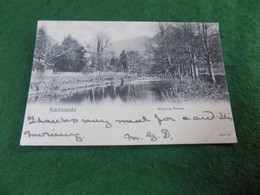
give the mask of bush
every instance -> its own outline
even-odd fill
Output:
[[[208,82],[201,80],[198,81],[193,83],[190,78],[185,77],[181,83],[177,80],[173,80],[171,83],[171,86],[161,92],[161,95],[164,101],[182,102],[189,101],[227,101],[229,97],[228,96],[227,87],[225,82],[221,82],[222,78],[218,78],[218,81],[213,85]]]

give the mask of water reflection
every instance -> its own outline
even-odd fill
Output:
[[[98,87],[94,89],[78,91],[75,93],[71,94],[65,98],[60,101],[65,102],[84,102],[97,103],[108,100],[109,101],[120,100],[124,102],[135,102],[139,100],[154,101],[162,101],[161,91],[169,87],[170,83],[166,81],[136,81],[132,82],[118,85],[113,85],[102,87]]]

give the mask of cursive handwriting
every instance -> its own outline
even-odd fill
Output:
[[[167,129],[163,129],[160,131],[164,134],[163,138],[169,138],[170,136],[170,134],[168,130]]]
[[[205,117],[201,117],[195,116],[194,115],[193,120],[211,120],[215,119],[215,115],[210,111],[204,111],[201,113],[205,113],[209,114],[209,115]]]
[[[153,142],[156,142],[160,140],[161,139],[168,139],[173,140],[173,136],[172,138],[168,130],[166,129],[161,129],[161,134],[157,134],[150,131],[147,131],[145,135],[144,133],[145,138],[143,137],[139,137],[128,134],[130,133],[125,133],[123,137],[125,139],[131,141],[141,142],[147,138],[148,139]],[[162,137],[161,135],[162,133]]]
[[[111,128],[112,126],[112,124],[108,121],[101,119],[89,120],[91,119],[82,119],[82,122],[85,123],[105,123],[105,127],[107,128]]]
[[[35,120],[34,116],[28,116],[28,118],[27,118],[29,122],[29,124],[40,123],[54,123],[52,124],[61,123],[70,123],[68,122],[77,123],[78,121],[78,119],[65,119],[61,117],[60,119],[56,119],[52,120],[46,119],[45,120],[40,118],[39,116],[36,120]]]
[[[105,126],[102,128],[111,128],[116,123],[121,124],[125,126],[135,124],[137,125],[146,123],[155,122],[152,124],[159,124],[162,128],[158,135],[155,131],[155,135],[152,131],[145,131],[142,137],[134,136],[127,133],[123,135],[124,139],[140,142],[144,139],[148,139],[154,142],[161,139],[167,139],[172,140],[172,137],[167,129],[163,129],[166,122],[174,122],[175,120],[174,118],[167,116],[158,116],[155,112],[154,117],[144,116],[138,119],[116,119],[111,121],[102,119],[85,119],[69,118],[65,118],[61,117],[52,119],[44,119],[40,117],[30,116],[27,117],[28,123],[29,125],[36,124],[52,124],[50,125],[59,124],[65,124],[69,123],[73,124],[84,123],[84,124],[91,123],[103,125]],[[229,113],[225,113],[219,112],[215,115],[212,111],[203,111],[199,114],[188,116],[181,116],[179,120],[191,121],[191,120],[196,121],[202,121],[209,122],[215,120],[222,120],[233,121],[232,115]],[[29,130],[24,132],[24,135],[28,135],[28,137],[74,137],[77,142],[81,142],[83,139],[79,133],[60,133],[54,132],[54,130],[50,131],[46,131],[38,133],[33,133]]]
[[[83,137],[81,137],[79,133],[58,133],[54,132],[54,130],[51,131],[53,132],[48,132],[36,133],[32,133],[28,130],[29,131],[25,131],[24,134],[24,135],[28,135],[29,139],[31,137],[75,137],[75,139],[77,142],[81,142],[83,141]]]
[[[130,140],[135,140],[133,141],[138,140],[141,138],[133,136],[132,136],[127,133],[124,135],[124,137],[125,139]]]
[[[149,122],[152,120],[148,120],[145,116],[142,116],[142,119],[132,120],[114,120],[120,124],[121,123],[140,123]]]
[[[191,118],[185,116],[181,118],[184,120],[213,120],[218,118],[219,119],[224,119],[228,120],[233,121],[233,119],[230,115],[230,113],[223,113],[219,112],[219,116],[215,116],[215,114],[213,112],[209,111],[203,111],[202,113],[208,114],[205,116],[194,116]]]
[[[34,116],[28,116],[27,120],[29,121],[29,124],[42,123],[50,123],[54,124],[61,123],[77,123],[80,121],[77,119],[65,119],[62,117],[59,119],[41,119],[39,116],[36,120]],[[95,120],[89,119],[82,119],[81,121],[84,123],[105,123],[105,127],[107,128],[111,128],[112,126],[112,124],[108,121],[101,119],[93,119]]]
[[[154,115],[160,125],[162,125],[162,122],[167,121],[175,121],[173,118],[169,117],[161,118],[157,116],[159,115],[156,114]]]
[[[224,114],[220,112],[218,113],[220,114],[219,119],[226,119],[232,121],[233,121],[233,118],[229,116],[229,113],[225,114]]]
[[[149,131],[148,131],[146,135],[146,137],[152,138],[151,139],[151,141],[154,141],[152,142],[157,141],[157,137]]]

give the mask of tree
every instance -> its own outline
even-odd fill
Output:
[[[206,65],[208,69],[209,78],[210,82],[214,84],[216,81],[213,66],[213,60],[212,62],[213,53],[215,50],[215,48],[220,48],[220,46],[216,44],[216,41],[213,41],[214,37],[216,36],[216,32],[213,27],[214,27],[214,24],[203,23],[197,25],[198,33],[200,40],[203,46],[204,56],[205,62],[206,60]],[[213,44],[214,42],[215,44]]]
[[[118,62],[118,58],[114,56],[112,56],[112,59],[111,57],[109,64],[111,72],[112,71],[116,71],[117,66]]]
[[[113,56],[110,61],[109,65],[113,67],[117,66],[116,65],[116,58]]]
[[[122,70],[124,71],[122,72],[128,72],[128,65],[127,56],[125,50],[123,50],[120,55],[119,58],[119,65],[120,65]]]
[[[103,52],[104,50],[108,45],[109,41],[106,35],[101,32],[97,34],[96,38],[97,48],[97,52]]]
[[[142,57],[139,53],[138,51],[129,51],[128,53],[127,51],[128,62],[129,68],[129,72],[131,73],[135,73],[139,70],[137,69],[141,69],[138,67],[140,66],[142,61]]]
[[[50,38],[46,31],[44,27],[40,27],[42,28],[39,28],[37,33],[36,40],[34,56],[34,68],[38,70],[45,70],[45,68],[48,64],[47,62],[48,52],[51,46],[50,39]]]
[[[157,28],[157,32],[155,36],[151,39],[148,42],[148,50],[149,50],[153,53],[153,57],[152,59],[154,62],[152,69],[155,73],[160,74],[167,74],[171,75],[172,79],[173,77],[174,79],[177,72],[178,61],[175,56],[177,51],[173,42],[173,37],[174,29],[172,25],[167,23],[160,23],[155,27]]]
[[[180,25],[175,28],[175,37],[174,41],[176,42],[178,53],[179,51],[179,58],[182,58],[182,62],[183,62],[181,69],[182,69],[184,75],[188,72],[194,82],[197,81],[198,77],[197,58],[198,53],[200,47],[198,46],[199,44],[198,36],[196,34],[196,29],[194,25],[192,24],[187,24],[185,23]],[[188,65],[189,63],[188,69],[183,64],[187,64],[185,58],[188,59]]]
[[[86,52],[84,48],[78,41],[74,39],[69,35],[70,36],[65,37],[62,43],[61,48],[62,51],[59,54],[52,58],[51,62],[52,61],[54,65],[54,69],[52,69],[56,72],[78,72],[82,70],[82,69],[86,64],[87,59],[86,56]]]
[[[119,60],[116,56],[115,59],[115,72],[122,72],[123,70],[123,69]]]
[[[106,55],[105,57],[104,50],[107,48],[109,41],[106,35],[101,32],[97,34],[96,39],[97,48],[96,59],[97,59],[96,62],[96,70],[101,71],[105,71],[105,64],[107,60],[106,58],[105,60]]]

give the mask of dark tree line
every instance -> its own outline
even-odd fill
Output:
[[[177,25],[174,25],[166,23],[159,23],[157,27],[157,32],[155,36],[149,40],[147,45],[148,50],[152,53],[152,71],[158,74],[167,74],[174,78],[178,78],[181,82],[183,78],[189,76],[193,82],[197,81],[199,77],[199,68],[205,68],[208,75],[208,80],[212,83],[216,82],[214,71],[214,65],[216,66],[222,63],[219,38],[219,33],[214,24],[209,24],[205,23],[199,24],[195,24],[185,23]]]
[[[94,48],[83,47],[78,41],[70,36],[65,37],[60,45],[50,37],[46,32],[44,28],[39,29],[37,35],[37,40],[35,48],[34,63],[34,68],[38,70],[43,71],[50,69],[56,72],[84,72],[89,73],[98,71],[103,72],[122,72],[130,74],[136,73],[143,76],[150,75],[160,76],[161,75],[170,75],[173,79],[178,78],[181,83],[184,77],[189,78],[195,83],[199,78],[199,71],[204,70],[208,76],[208,80],[212,83],[216,83],[214,67],[221,66],[222,62],[218,29],[215,24],[203,23],[184,23],[180,24],[160,23],[156,26],[157,31],[153,38],[148,39],[147,44],[147,53],[142,55],[137,51],[128,51],[124,50],[118,55],[109,49],[109,38],[103,33],[98,33],[96,37],[96,44]]]
[[[74,39],[70,36],[65,37],[61,44],[56,43],[46,32],[43,28],[39,28],[37,35],[37,40],[35,48],[34,61],[34,68],[38,70],[43,71],[51,69],[55,72],[62,72],[60,71],[69,72],[77,72],[81,71],[86,64],[87,60],[86,56],[86,51],[82,45],[78,41]]]
[[[131,74],[137,73],[140,76],[148,75],[147,74],[149,71],[149,61],[137,51],[131,51],[125,52],[127,51],[123,50],[118,57],[113,56],[110,61],[109,65],[110,65],[112,71],[117,72],[123,72]]]
[[[70,36],[70,35],[64,38],[61,44],[59,44],[50,37],[46,32],[44,28],[39,28],[37,35],[37,40],[35,48],[34,63],[34,68],[40,71],[51,70],[55,72],[82,72],[89,73],[98,71],[102,72],[113,71],[111,72],[137,73],[141,73],[143,69],[141,67],[144,63],[143,57],[136,51],[132,51],[126,52],[124,49],[117,57],[114,52],[107,49],[109,42],[108,38],[102,33],[98,33],[96,37],[96,50],[93,50],[85,48],[75,39]]]

